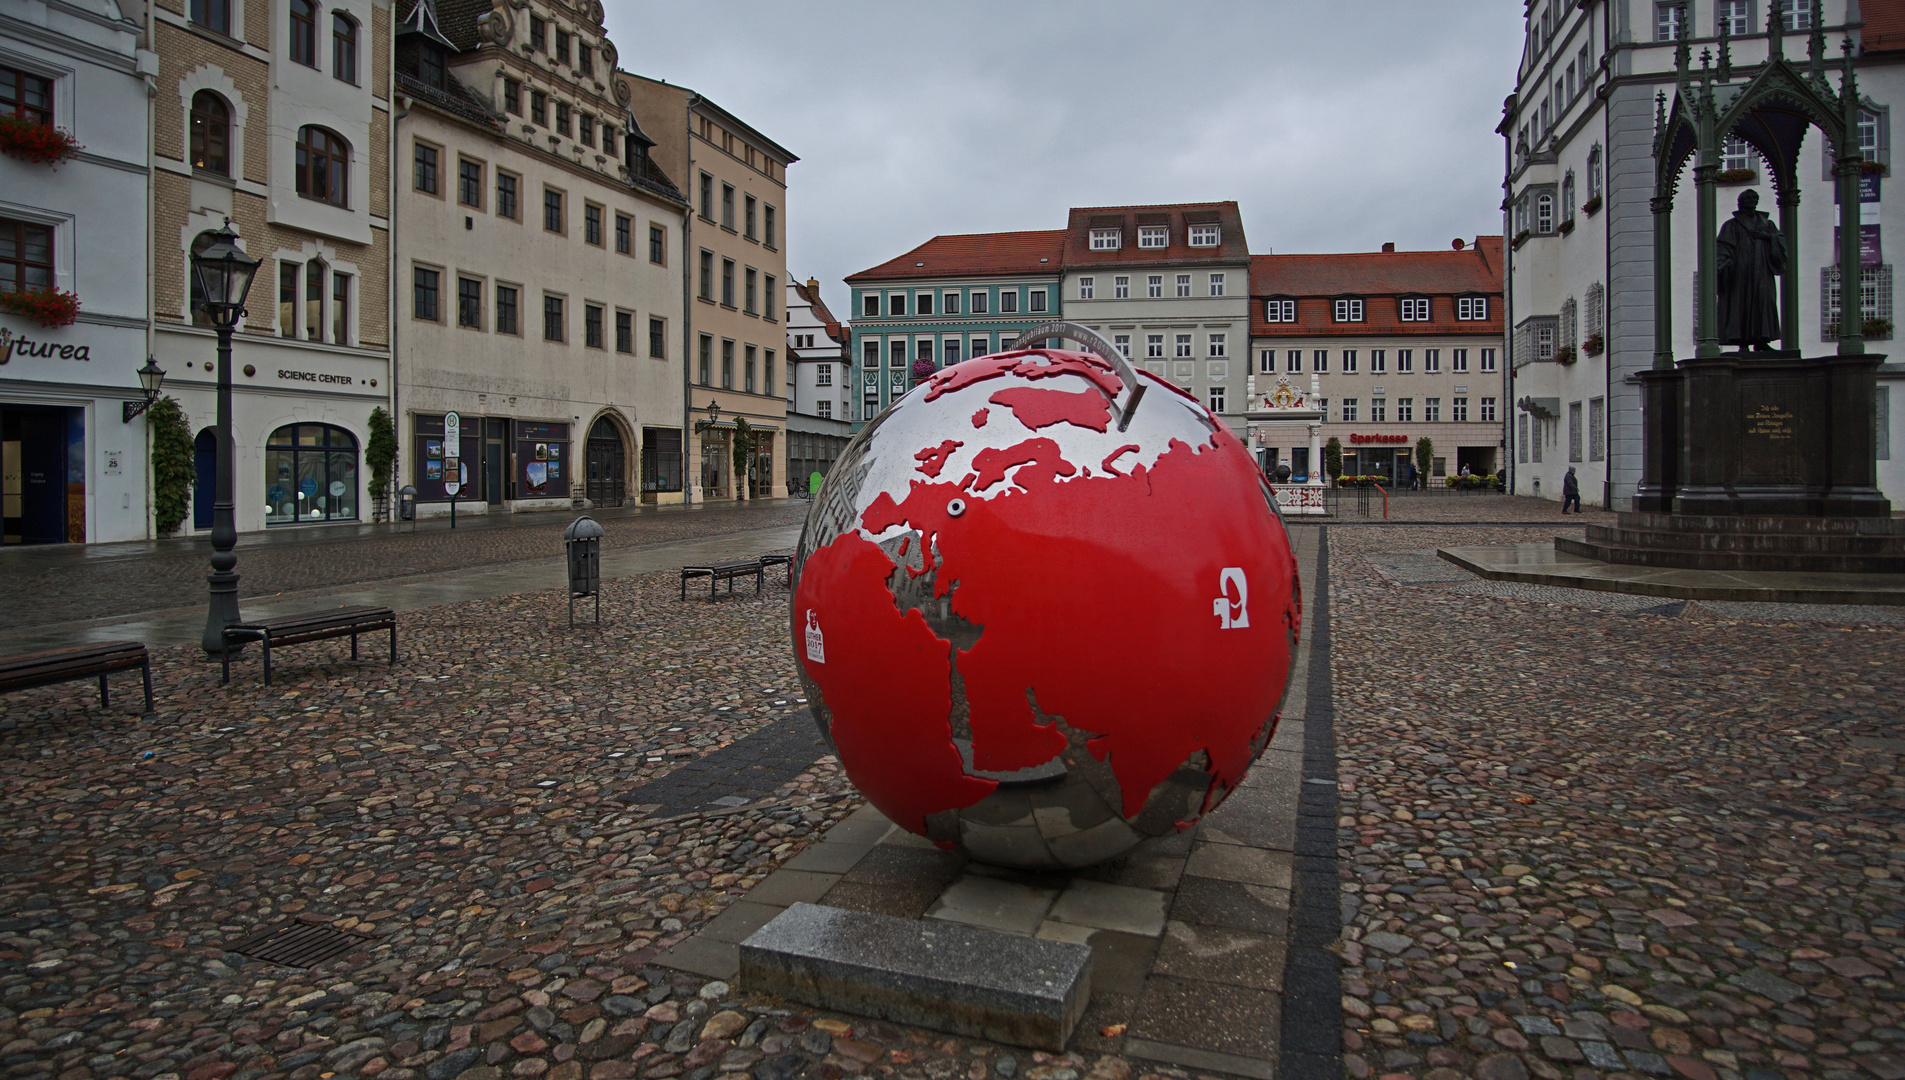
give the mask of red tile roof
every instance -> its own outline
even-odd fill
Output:
[[[1067,267],[1171,265],[1244,262],[1248,257],[1248,248],[1237,202],[1227,202],[1113,207],[1071,207],[1065,237],[1064,261]],[[1220,226],[1220,245],[1215,248],[1191,248],[1188,243],[1190,224],[1215,224]],[[1162,224],[1169,228],[1169,246],[1161,249],[1139,249],[1137,226]],[[1110,227],[1121,229],[1122,247],[1111,251],[1093,251],[1090,247],[1090,231]]]
[[[1252,336],[1321,336],[1501,334],[1502,307],[1502,237],[1482,236],[1464,250],[1303,255],[1256,255],[1251,258]],[[1491,297],[1487,320],[1457,322],[1454,297],[1481,294]],[[1340,296],[1361,297],[1367,302],[1364,323],[1334,323],[1331,300]],[[1296,298],[1298,319],[1295,323],[1265,323],[1263,298]],[[1430,322],[1401,322],[1398,296],[1426,296],[1432,298]]]
[[[1870,54],[1905,50],[1905,0],[1862,0],[1858,11],[1864,24],[1861,34],[1862,54]]]
[[[903,255],[845,278],[848,285],[878,281],[983,275],[1043,273],[1057,275],[1063,267],[1064,232],[1060,230],[1035,231],[937,236]]]
[[[839,322],[824,302],[817,287],[810,289],[806,283],[795,281],[794,287],[798,295],[811,306],[817,319],[830,328],[829,333],[831,337],[833,327],[837,327]]]

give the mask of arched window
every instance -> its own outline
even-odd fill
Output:
[[[357,23],[349,16],[340,12],[333,14],[332,24],[333,36],[333,74],[336,79],[353,85],[357,85]]]
[[[300,128],[296,154],[296,185],[299,195],[344,207],[348,205],[349,146],[342,138],[325,129],[314,126]]]
[[[1536,219],[1534,231],[1541,234],[1553,232],[1555,225],[1555,201],[1553,193],[1545,190],[1536,197]]]
[[[231,175],[230,162],[230,108],[222,97],[210,90],[200,90],[192,98],[190,121],[191,159],[194,168],[227,176]]]
[[[316,22],[317,8],[313,0],[291,0],[289,7],[290,13],[289,53],[291,60],[313,67],[317,67],[316,46],[317,26]]]
[[[212,326],[211,320],[203,308],[206,298],[198,278],[192,267],[191,261],[187,258],[184,270],[189,284],[190,308],[190,317],[194,326]],[[200,254],[216,241],[215,235],[208,231],[196,235],[191,246],[191,254],[195,256]]]
[[[359,494],[357,441],[348,431],[332,425],[301,423],[278,428],[269,438],[266,448],[265,478],[268,525],[357,519]]]

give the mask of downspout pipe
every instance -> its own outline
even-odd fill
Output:
[[[694,355],[694,339],[692,327],[693,299],[691,289],[693,266],[692,234],[694,215],[695,172],[693,114],[701,98],[697,93],[689,90],[685,110],[685,126],[688,174],[683,180],[688,186],[684,220],[682,254],[683,336],[682,402],[682,459],[681,464],[684,507],[691,507],[693,503],[689,451],[692,435],[692,398],[691,367]]]

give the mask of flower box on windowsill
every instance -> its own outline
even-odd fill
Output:
[[[1572,364],[1577,360],[1576,350],[1571,346],[1560,346],[1555,351],[1553,358],[1555,362],[1563,364]]]
[[[1891,320],[1879,318],[1865,320],[1862,327],[1862,338],[1866,340],[1890,340],[1893,334],[1894,325]]]
[[[1582,345],[1582,352],[1589,356],[1599,356],[1605,349],[1603,336],[1599,334],[1593,334],[1586,338]]]
[[[1866,174],[1875,174],[1881,176],[1889,176],[1889,166],[1883,162],[1867,160],[1862,163],[1862,172]]]
[[[25,117],[14,115],[0,115],[0,152],[17,159],[33,163],[55,165],[72,156],[82,148],[67,132]]]
[[[26,291],[0,291],[0,309],[38,322],[42,327],[53,328],[73,325],[81,306],[76,294],[56,289],[31,289]]]
[[[1716,183],[1723,185],[1738,185],[1756,182],[1758,178],[1758,174],[1756,170],[1749,168],[1738,168],[1734,169],[1723,170],[1716,175]]]
[[[1575,228],[1575,221],[1572,217],[1561,222],[1557,227],[1556,231],[1561,235],[1566,235],[1571,233]]]
[[[1523,229],[1515,235],[1511,243],[1513,248],[1517,249],[1529,239],[1532,234],[1529,230]]]
[[[1603,206],[1603,201],[1601,196],[1597,195],[1585,201],[1581,208],[1583,213],[1588,216],[1594,215]]]

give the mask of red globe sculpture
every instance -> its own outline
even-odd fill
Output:
[[[1067,337],[1094,343],[1100,353],[1032,349],[986,356],[940,370],[866,426],[840,456],[810,511],[797,555],[792,624],[795,652],[817,721],[849,777],[877,808],[904,828],[984,861],[1026,868],[1077,868],[1120,855],[1146,838],[1189,827],[1233,790],[1274,732],[1300,625],[1300,594],[1292,550],[1272,494],[1240,441],[1202,405],[1169,384],[1132,368],[1083,328],[1061,324]]]

